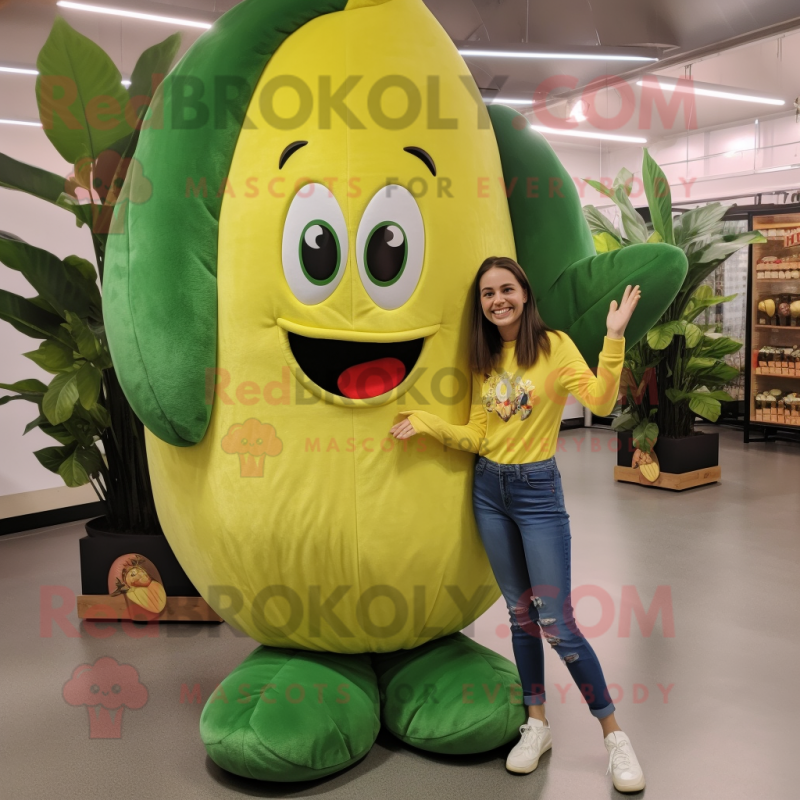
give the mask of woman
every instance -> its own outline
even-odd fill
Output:
[[[646,783],[630,742],[617,723],[599,660],[575,624],[570,596],[570,530],[555,453],[563,407],[570,392],[599,416],[609,414],[616,402],[625,349],[624,332],[641,295],[638,286],[627,287],[620,303],[612,299],[607,319],[607,330],[595,378],[569,336],[547,327],[540,317],[526,276],[514,259],[491,257],[482,264],[475,280],[470,345],[470,364],[473,375],[471,415],[466,426],[451,425],[425,411],[401,412],[406,418],[392,427],[390,433],[399,440],[424,432],[448,446],[479,453],[474,476],[473,505],[478,529],[510,615],[513,647],[529,721],[520,727],[521,739],[511,751],[505,764],[511,772],[528,773],[537,768],[540,755],[552,746],[550,727],[545,715],[543,636],[566,664],[592,714],[600,720],[615,787],[622,792],[640,791]]]

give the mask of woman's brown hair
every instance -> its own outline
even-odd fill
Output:
[[[543,351],[548,356],[551,350],[548,332],[559,333],[544,323],[537,310],[535,299],[526,275],[518,263],[511,258],[494,256],[486,259],[478,270],[474,283],[472,316],[470,334],[470,367],[472,371],[482,375],[489,374],[497,364],[502,350],[503,340],[496,325],[486,318],[482,310],[480,282],[483,275],[492,268],[505,269],[511,273],[527,296],[527,301],[523,307],[515,350],[515,355],[518,366],[522,369],[528,369],[534,365]]]

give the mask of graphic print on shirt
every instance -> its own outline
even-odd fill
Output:
[[[533,406],[538,402],[539,398],[535,394],[535,387],[530,380],[525,380],[522,374],[516,372],[513,376],[506,372],[499,374],[485,375],[482,390],[482,400],[485,408],[489,413],[496,412],[505,423],[514,415],[519,413],[521,422],[525,420],[531,415]]]

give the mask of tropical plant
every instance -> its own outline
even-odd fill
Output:
[[[671,192],[666,176],[645,147],[643,157],[642,180],[651,216],[650,224],[636,211],[630,199],[634,176],[627,168],[620,171],[611,187],[590,179],[586,182],[613,201],[620,211],[621,230],[594,206],[585,206],[584,213],[593,235],[597,252],[605,252],[640,243],[664,242],[681,248],[688,258],[688,271],[680,291],[657,323],[642,340],[627,351],[621,386],[627,405],[611,426],[618,431],[632,431],[634,446],[649,454],[659,435],[669,438],[682,438],[693,434],[695,415],[713,422],[719,418],[722,402],[733,400],[723,388],[739,375],[739,370],[725,363],[725,356],[737,352],[744,344],[724,335],[719,324],[698,321],[699,316],[716,305],[732,300],[735,296],[719,297],[703,282],[728,258],[743,247],[766,240],[757,232],[727,233],[724,219],[726,208],[717,202],[690,210],[673,219]]]
[[[0,406],[15,400],[32,402],[39,413],[26,427],[25,434],[37,427],[59,443],[34,452],[43,467],[61,476],[67,486],[75,487],[91,483],[105,507],[111,530],[119,532],[160,533],[146,462],[143,429],[123,395],[110,358],[103,321],[101,291],[106,243],[114,205],[123,201],[120,191],[134,154],[144,114],[159,83],[172,64],[181,41],[178,33],[145,51],[138,60],[127,90],[114,63],[100,47],[57,18],[37,61],[36,97],[44,132],[60,155],[75,167],[68,179],[0,154],[0,187],[27,193],[74,214],[77,226],[90,230],[96,264],[75,255],[62,259],[11,234],[0,232],[0,262],[23,275],[36,293],[31,299],[0,289],[0,318],[41,344],[24,355],[53,376],[48,386],[36,378],[0,386],[9,393],[0,398]]]

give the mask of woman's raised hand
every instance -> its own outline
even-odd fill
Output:
[[[620,339],[624,337],[625,330],[630,320],[634,310],[641,296],[639,285],[634,286],[628,285],[625,290],[620,304],[618,305],[616,300],[612,300],[610,304],[610,309],[607,318],[607,337],[615,339]]]
[[[417,433],[409,419],[403,419],[402,421],[394,425],[390,430],[390,434],[399,440],[407,439],[413,437]]]

